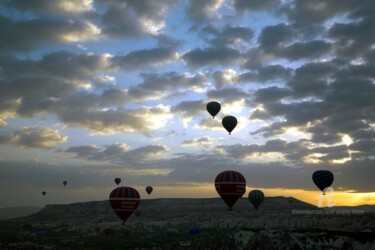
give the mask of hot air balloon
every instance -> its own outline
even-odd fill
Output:
[[[257,210],[260,204],[263,202],[264,198],[264,193],[262,191],[258,190],[251,190],[253,191],[249,192],[248,198],[255,208]]]
[[[149,186],[148,185],[145,189],[148,194],[151,195],[149,194],[153,191],[153,187]]]
[[[118,178],[118,177],[114,179],[114,181],[118,186],[121,181],[121,178]]]
[[[222,124],[224,127],[229,133],[230,136],[231,134],[231,133],[236,126],[237,125],[237,121],[236,117],[232,116],[227,116],[222,119]]]
[[[289,197],[288,200],[289,204],[292,205],[294,201],[295,200],[291,197]]]
[[[42,194],[44,197],[46,195],[46,191],[43,191]]]
[[[109,201],[112,208],[119,217],[122,221],[123,219],[123,225],[126,221],[137,208],[139,206],[140,202],[140,196],[137,190],[131,187],[119,187],[111,191],[109,198]]]
[[[63,181],[63,185],[66,186],[67,185],[67,181]]]
[[[238,199],[242,197],[246,190],[246,181],[244,177],[241,173],[231,170],[222,172],[218,175],[215,180],[215,187],[218,193],[228,206],[228,210],[230,211],[234,210],[232,208]]]
[[[210,113],[213,118],[213,120],[219,111],[220,111],[221,107],[220,103],[213,101],[214,102],[209,102],[206,106],[207,111]]]
[[[318,170],[314,172],[312,176],[313,181],[318,188],[324,193],[321,194],[325,195],[325,188],[327,188],[331,186],[334,180],[334,176],[331,171],[325,170]]]
[[[140,210],[136,210],[135,213],[136,217],[138,218],[141,214]]]

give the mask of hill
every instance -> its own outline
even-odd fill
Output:
[[[0,219],[9,219],[14,218],[27,216],[35,213],[43,209],[41,208],[43,207],[7,207],[3,208],[0,208]]]
[[[175,198],[164,198],[162,199],[152,199],[142,200],[138,208],[143,219],[153,220],[174,219],[182,220],[186,219],[203,217],[207,219],[211,218],[215,218],[228,215],[227,206],[221,198],[205,198],[201,199]],[[108,201],[97,201],[78,203],[63,205],[48,205],[40,211],[32,215],[15,219],[24,221],[33,222],[68,220],[79,220],[82,222],[96,220],[114,221],[119,220],[117,216],[112,210]],[[291,209],[317,209],[317,207],[293,198],[294,199],[293,206],[290,205],[287,198],[283,197],[266,197],[257,212],[253,207],[247,198],[242,198],[235,204],[233,214],[242,217],[254,215],[265,215],[263,214],[278,216],[282,215],[285,216],[291,215]],[[137,219],[132,215],[129,219],[129,221]]]

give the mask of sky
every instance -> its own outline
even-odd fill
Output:
[[[39,206],[108,199],[109,194],[116,186],[113,180],[119,176],[122,180],[120,185],[135,187],[143,198],[178,198],[219,197],[214,186],[215,177],[222,171],[233,170],[243,173],[247,184],[247,193],[253,189],[261,189],[266,196],[292,196],[315,205],[321,193],[311,179],[315,170],[331,170],[335,177],[332,187],[336,205],[375,204],[375,1],[371,0],[157,0],[0,0],[0,207],[19,206]],[[237,117],[238,124],[230,136],[221,125],[221,119],[228,114]],[[211,101],[221,102],[222,109],[214,120],[206,110],[206,104]],[[155,188],[150,197],[144,190],[149,184]]]

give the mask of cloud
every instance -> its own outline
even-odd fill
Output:
[[[234,9],[238,12],[249,11],[271,10],[277,8],[278,6],[281,2],[281,0],[255,0],[251,1],[243,0],[235,0],[233,1],[233,5]]]
[[[56,144],[58,144],[66,142],[68,137],[66,136],[61,136],[58,130],[53,130],[49,128],[37,127],[22,127],[21,130],[13,132],[13,134],[5,135],[0,135],[0,144],[12,144],[16,147],[23,148],[37,148],[50,149],[56,147]]]
[[[80,21],[49,19],[45,18],[17,21],[0,15],[0,25],[2,28],[0,31],[0,35],[3,39],[3,40],[0,46],[0,51],[4,53],[7,52],[21,52],[30,51],[43,45],[67,43],[78,41],[94,40],[97,39],[101,32],[99,28],[93,24],[87,21],[82,22]]]
[[[43,0],[35,0],[31,1],[27,0],[13,0],[11,1],[3,1],[2,3],[4,6],[13,8],[20,11],[31,11],[41,13],[46,13],[67,14],[71,13],[76,14],[80,14],[80,13],[94,10],[93,5],[93,0],[57,0],[53,1]]]
[[[206,83],[207,78],[204,74],[200,73],[195,75],[191,75],[188,73],[180,74],[176,72],[166,72],[162,73],[143,73],[139,75],[144,79],[142,83],[128,89],[128,94],[136,99],[145,99],[154,97],[159,98],[164,95],[168,92],[175,91],[181,89],[188,89],[194,91],[198,90],[203,88]]]
[[[161,66],[169,62],[176,61],[179,57],[178,53],[172,48],[167,47],[165,48],[160,48],[146,49],[133,51],[124,56],[116,56],[111,58],[111,62],[114,68],[129,71],[135,70],[150,66]]]
[[[353,9],[358,5],[358,1],[346,0],[336,0],[330,1],[318,0],[313,2],[311,1],[301,1],[295,0],[287,4],[282,7],[280,13],[286,14],[287,18],[291,21],[309,24],[310,23],[320,23],[332,18],[341,13],[343,13]]]
[[[181,58],[187,63],[188,67],[195,68],[206,66],[220,65],[224,66],[228,66],[232,64],[237,62],[241,57],[241,53],[235,49],[224,47],[220,48],[209,47],[202,49],[199,48],[191,50],[185,53]]]
[[[225,0],[190,0],[188,1],[188,5],[186,8],[186,14],[193,20],[199,23],[199,22],[203,22],[213,18],[216,17],[216,12],[221,6],[224,1]]]
[[[243,42],[249,43],[253,37],[254,33],[252,29],[240,26],[233,26],[227,25],[220,30],[216,29],[212,24],[207,26],[203,27],[200,33],[207,41],[209,43],[215,47],[224,47],[230,45],[234,45]],[[213,36],[213,38],[209,37]]]
[[[203,136],[205,137],[190,139],[192,140],[186,140],[181,143],[181,146],[196,147],[201,147],[205,148],[206,147],[210,147],[214,145],[217,142],[222,140],[222,138],[212,138],[208,136]]]
[[[293,44],[282,49],[281,50],[280,52],[276,53],[283,57],[288,59],[291,60],[297,60],[305,58],[318,58],[324,55],[328,55],[330,51],[332,46],[331,44],[322,40],[314,40],[316,41],[312,41],[304,43],[297,42]]]
[[[241,89],[233,87],[227,87],[216,90],[218,89],[213,89],[206,92],[207,97],[211,98],[212,99],[218,99],[223,100],[224,103],[231,103],[236,101],[240,101],[240,100],[245,98],[249,96],[249,94]]]
[[[105,146],[104,150],[102,150],[98,147],[94,145],[88,146],[82,146],[70,147],[64,151],[70,153],[74,153],[76,158],[81,158],[89,160],[102,161],[119,162],[124,163],[131,164],[135,162],[141,162],[154,159],[161,154],[169,150],[167,146],[151,145],[144,146],[134,149],[130,149],[126,144],[120,143],[116,143],[109,145]]]
[[[66,123],[71,127],[78,127],[100,132],[106,134],[112,134],[117,132],[128,133],[141,133],[148,134],[153,131],[164,127],[167,121],[174,116],[170,112],[170,107],[168,106],[159,105],[155,107],[142,107],[134,109],[126,109],[121,107],[110,110],[102,110],[70,109],[63,104],[60,108],[58,115],[60,119]]]
[[[103,29],[103,33],[109,36],[116,37],[123,37],[127,38],[132,37],[139,37],[145,35],[153,35],[158,33],[158,31],[165,27],[165,21],[167,13],[175,7],[176,2],[171,0],[164,0],[152,2],[145,0],[134,1],[128,0],[124,1],[110,0],[97,0],[96,3],[107,7],[106,12],[101,17],[101,22]]]

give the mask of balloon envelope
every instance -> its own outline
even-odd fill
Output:
[[[136,210],[140,203],[140,196],[137,190],[131,187],[119,187],[111,191],[109,198],[109,201],[111,206],[114,211],[124,223],[130,216]]]
[[[242,197],[246,190],[246,181],[243,175],[236,171],[231,170],[227,171],[224,171],[217,175],[216,179],[215,180],[215,187],[218,193],[228,206],[228,210],[231,211],[233,206],[237,201],[238,199]]]
[[[118,177],[114,179],[115,182],[118,186],[121,181],[121,178],[118,178]]]
[[[200,228],[193,228],[189,229],[189,234],[197,234],[201,232]]]
[[[237,125],[237,121],[236,117],[232,116],[227,116],[222,119],[222,124],[225,129],[229,132],[229,136],[233,130],[236,126]]]
[[[67,181],[63,181],[63,185],[66,186],[67,185]]]
[[[262,191],[258,190],[251,190],[253,191],[249,192],[248,198],[255,208],[257,210],[260,204],[263,202],[264,198],[264,193]]]
[[[220,111],[221,107],[220,103],[213,101],[214,102],[209,102],[206,106],[207,111],[210,113],[213,118],[216,116],[219,111]]]
[[[45,190],[44,192],[43,190],[42,195],[45,196],[46,194]]]
[[[323,195],[325,195],[324,189],[331,186],[334,180],[334,176],[331,171],[325,170],[318,170],[314,172],[312,176],[313,181],[318,188],[323,192]]]
[[[153,187],[149,186],[147,186],[145,190],[146,190],[146,191],[150,196],[150,194],[153,190]]]

